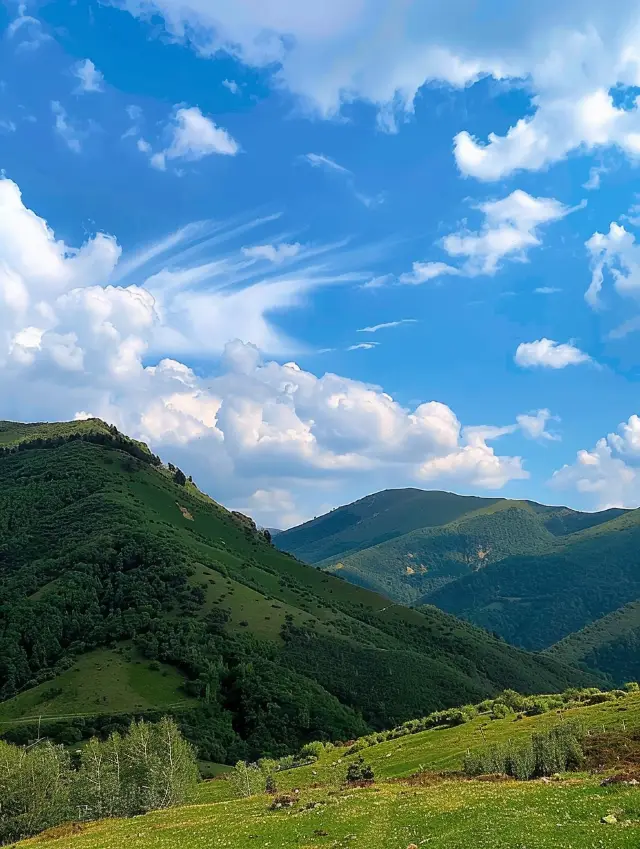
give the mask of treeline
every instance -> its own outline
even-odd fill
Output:
[[[122,451],[149,465],[158,466],[162,465],[162,460],[145,446],[121,434],[114,425],[108,427],[108,432],[97,431],[93,432],[74,432],[48,437],[27,438],[15,444],[0,446],[0,458],[12,454],[35,449],[53,449],[69,443],[80,441],[114,448]]]
[[[0,741],[0,843],[11,843],[70,820],[92,820],[105,817],[130,816],[183,803],[190,797],[198,780],[198,773],[194,750],[184,739],[172,719],[164,717],[158,724],[135,722],[124,736],[114,733],[104,743],[94,739],[73,756],[63,747],[44,740],[26,748]]]

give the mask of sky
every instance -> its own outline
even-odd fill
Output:
[[[294,0],[55,0],[0,4],[0,418],[27,421],[102,417],[185,470],[213,498],[269,527],[288,527],[379,489],[408,486],[529,499],[587,510],[640,505],[640,2],[464,0],[329,0],[313,5]]]

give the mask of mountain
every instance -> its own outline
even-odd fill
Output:
[[[318,518],[279,534],[278,547],[305,562],[314,564],[331,559],[335,561],[351,553],[357,552],[420,528],[447,524],[470,512],[493,504],[500,499],[458,495],[451,493],[408,488],[381,491],[336,509]]]
[[[619,608],[640,598],[640,511],[630,511],[606,522],[556,538],[550,551],[535,554],[510,556],[426,594],[421,600],[501,634],[508,642],[534,650],[545,649]]]
[[[532,650],[542,650],[610,615],[616,629],[624,623],[625,631],[615,644],[588,651],[588,657],[554,651],[553,656],[585,664],[620,678],[623,669],[633,668],[633,658],[625,659],[635,645],[630,612],[616,613],[619,609],[640,599],[640,512],[612,509],[595,513],[583,513],[565,508],[504,499],[472,499],[447,493],[412,490],[388,490],[353,503],[281,535],[276,544],[303,557],[326,572],[337,574],[352,583],[381,593],[396,602],[418,606],[430,604],[498,634],[511,643]],[[607,634],[609,619],[593,633]]]
[[[640,678],[640,600],[630,603],[604,616],[577,632],[558,642],[548,650],[548,655],[573,665],[581,665],[596,669],[606,670],[615,682],[619,683]]]
[[[409,489],[384,491],[360,500],[279,535],[277,545],[295,556],[358,585],[375,590],[398,602],[410,604],[425,600],[452,605],[456,590],[431,597],[437,590],[453,582],[456,586],[475,585],[473,576],[482,572],[487,582],[494,571],[494,565],[512,556],[542,556],[564,549],[578,539],[581,531],[602,526],[605,533],[615,530],[612,520],[626,516],[628,511],[612,509],[596,513],[581,513],[565,507],[551,507],[528,501],[477,498],[442,492]]]
[[[202,493],[180,469],[165,465],[144,446],[97,419],[78,422],[26,425],[0,421],[0,728],[7,738],[22,741],[41,733],[70,744],[89,735],[125,726],[130,717],[171,711],[205,759],[233,762],[240,757],[287,753],[312,738],[345,739],[443,707],[479,700],[506,687],[529,692],[549,692],[595,680],[547,656],[531,655],[432,607],[419,611],[391,604],[379,595],[304,564],[275,548],[248,517],[230,512]]]

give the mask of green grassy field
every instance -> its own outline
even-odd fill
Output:
[[[355,755],[346,755],[346,748],[331,748],[313,765],[275,773],[279,791],[299,789],[293,808],[270,811],[271,796],[231,799],[231,784],[223,779],[202,782],[192,805],[125,820],[103,821],[58,829],[17,845],[51,849],[119,849],[123,844],[132,849],[216,849],[224,847],[277,847],[281,849],[348,849],[406,849],[411,844],[439,849],[593,849],[627,847],[636,849],[640,843],[640,789],[626,786],[602,787],[599,778],[584,774],[568,775],[558,782],[485,781],[433,775],[428,772],[458,769],[466,749],[531,733],[559,721],[556,712],[517,720],[512,717],[491,721],[484,717],[454,728],[435,729],[368,747],[361,753],[374,767],[377,782],[370,788],[344,788],[342,781],[347,764]],[[640,693],[613,702],[565,711],[563,718],[580,717],[587,727],[598,730],[640,729]],[[617,823],[601,823],[602,818],[613,813]],[[420,770],[425,774],[418,780],[408,778]]]
[[[20,722],[73,716],[138,711],[154,708],[184,706],[195,703],[195,699],[189,699],[182,688],[184,677],[173,667],[166,664],[155,664],[156,668],[150,668],[149,662],[133,650],[130,645],[123,645],[120,650],[97,649],[79,657],[72,667],[59,675],[52,681],[47,681],[11,699],[0,703],[0,731],[5,727]]]

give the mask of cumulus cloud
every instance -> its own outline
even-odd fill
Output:
[[[226,79],[222,81],[222,85],[226,88],[233,94],[240,94],[240,87],[236,81]]]
[[[448,275],[471,277],[496,274],[504,260],[527,262],[528,250],[542,245],[540,229],[545,225],[560,220],[573,211],[554,198],[534,197],[521,190],[516,190],[504,198],[481,203],[476,207],[483,217],[480,229],[475,231],[466,228],[442,238],[441,246],[451,258],[463,260],[461,265],[456,267],[439,261],[413,263],[412,271],[401,274],[398,281],[408,284],[419,284]]]
[[[570,210],[554,198],[536,198],[521,190],[516,190],[505,198],[480,204],[478,208],[485,218],[479,231],[463,231],[445,236],[443,246],[449,256],[467,258],[462,272],[469,275],[495,273],[504,258],[525,261],[528,250],[541,245],[539,230],[540,226],[562,219]]]
[[[240,152],[240,145],[226,130],[216,125],[212,119],[204,115],[198,107],[175,106],[171,120],[164,131],[170,142],[165,148],[154,153],[151,145],[147,140],[139,138],[137,144],[140,151],[149,155],[151,166],[162,171],[166,170],[167,161],[181,160],[191,162],[200,160],[207,156],[215,154],[219,155],[234,156]]]
[[[73,74],[79,81],[76,89],[76,93],[98,93],[104,91],[104,76],[95,66],[93,62],[88,58],[77,63],[73,69]]]
[[[604,509],[610,507],[640,507],[640,418],[634,413],[627,421],[620,424],[617,431],[599,439],[592,450],[581,450],[577,452],[575,463],[564,466],[555,472],[550,482],[555,488],[576,491],[586,498],[593,509]]]
[[[585,299],[591,307],[598,307],[600,303],[601,293],[605,280],[605,273],[609,273],[618,294],[636,299],[640,299],[640,248],[633,234],[627,231],[623,225],[611,222],[608,234],[594,233],[586,243],[592,266],[591,283],[585,294]]]
[[[547,426],[550,422],[559,421],[558,417],[552,415],[549,409],[544,408],[525,414],[521,414],[516,417],[517,425],[526,437],[536,440],[545,441],[559,441],[561,437],[557,433],[547,430]]]
[[[606,7],[598,0],[547,0],[506,9],[500,0],[485,0],[480,11],[464,0],[444,4],[366,0],[328,0],[320,6],[277,0],[267,3],[160,0],[120,0],[135,15],[161,14],[171,35],[189,42],[203,55],[212,56],[223,50],[249,65],[272,69],[275,85],[288,88],[305,108],[324,117],[336,116],[343,104],[362,99],[377,106],[379,127],[392,133],[413,110],[417,93],[425,83],[433,82],[457,88],[472,85],[484,77],[517,82],[530,92],[530,105],[504,134],[491,132],[482,140],[463,130],[455,137],[455,157],[462,173],[484,180],[499,180],[518,170],[535,170],[547,167],[574,151],[590,152],[615,145],[634,159],[640,150],[640,111],[633,92],[640,79],[637,42],[640,25],[640,10],[635,2]],[[622,104],[611,95],[614,90],[628,91],[630,102]]]
[[[562,369],[568,366],[591,362],[591,358],[585,353],[571,343],[559,343],[547,338],[543,338],[532,342],[519,344],[514,357],[516,364],[524,368],[533,368],[538,367],[556,369]]]
[[[505,428],[464,427],[449,407],[435,400],[406,408],[379,387],[330,373],[318,376],[290,361],[282,363],[264,358],[256,345],[237,341],[240,334],[282,354],[291,342],[269,322],[269,311],[298,304],[300,292],[343,279],[344,275],[327,276],[328,268],[339,259],[326,254],[320,281],[307,272],[281,277],[275,269],[263,276],[246,278],[247,262],[240,248],[189,266],[203,245],[231,244],[260,222],[224,225],[198,222],[123,257],[115,238],[99,232],[77,249],[57,239],[46,222],[24,206],[17,184],[0,179],[0,388],[4,401],[3,414],[10,418],[53,419],[97,414],[151,444],[167,458],[197,472],[197,482],[229,506],[250,506],[264,525],[305,517],[322,505],[388,485],[435,481],[482,489],[499,489],[509,481],[527,476],[520,457],[496,452],[495,439],[524,428],[520,422]],[[176,356],[179,352],[195,353],[201,362],[214,353],[223,354],[212,375],[200,376]]]

